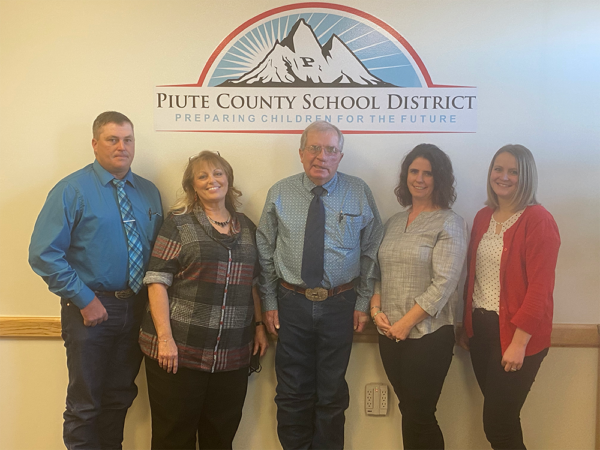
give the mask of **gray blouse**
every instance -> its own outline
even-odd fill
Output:
[[[376,293],[380,293],[382,310],[392,324],[401,319],[417,302],[430,316],[412,329],[408,337],[415,339],[431,333],[445,325],[453,325],[457,319],[458,293],[457,287],[467,252],[468,240],[467,226],[464,219],[451,210],[438,210],[429,212],[421,212],[407,228],[408,211],[400,212],[389,219],[385,226],[385,235],[379,250],[378,256],[381,272],[381,281],[376,286]]]

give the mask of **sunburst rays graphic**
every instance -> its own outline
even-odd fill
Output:
[[[397,86],[412,87],[422,87],[422,81],[401,47],[389,38],[377,28],[352,18],[332,13],[309,12],[284,15],[267,20],[244,33],[231,45],[221,59],[210,78],[208,86],[216,86],[227,80],[239,78],[259,65],[278,42],[280,43],[289,33],[298,20],[303,19],[312,29],[320,44],[324,45],[334,33],[338,36],[370,72],[385,81]]]

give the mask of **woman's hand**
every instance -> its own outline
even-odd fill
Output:
[[[177,346],[173,338],[172,337],[165,339],[159,339],[158,348],[158,363],[161,368],[165,370],[169,373],[177,374],[178,366],[178,351]]]
[[[385,313],[382,311],[378,313],[377,313],[374,319],[373,319],[376,326],[385,334],[387,333],[391,326],[391,325],[388,318]]]
[[[455,328],[455,341],[458,346],[466,350],[466,351],[470,351],[469,343],[469,339],[466,330],[463,325],[456,325]]]
[[[404,317],[393,324],[386,333],[386,336],[391,339],[395,339],[397,341],[406,339],[414,325],[407,320],[406,314]]]
[[[513,372],[521,369],[524,359],[527,345],[531,337],[531,335],[519,328],[517,328],[510,344],[503,355],[501,363],[506,372]]]
[[[412,328],[429,316],[419,304],[415,303],[415,305],[399,320],[392,325],[387,332],[386,336],[397,341],[401,340],[405,340],[408,336]]]
[[[265,325],[258,325],[255,330],[254,345],[253,351],[253,355],[256,355],[260,350],[260,355],[261,357],[265,355],[267,350],[269,346]]]
[[[517,346],[513,341],[508,347],[503,356],[501,363],[504,368],[505,372],[516,371],[521,369],[525,355],[526,347]]]

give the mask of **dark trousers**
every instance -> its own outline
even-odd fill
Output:
[[[453,356],[454,336],[453,326],[448,325],[418,339],[409,339],[397,342],[381,335],[379,337],[379,346],[383,365],[389,380],[399,400],[399,406],[402,416],[402,426],[403,448],[407,450],[412,449],[422,449],[435,450],[444,448],[444,439],[435,415],[437,403]]]
[[[349,404],[349,394],[345,375],[352,347],[353,333],[353,316],[357,294],[352,290],[344,292],[320,302],[309,301],[304,295],[279,287],[278,298],[280,327],[276,355],[277,394],[275,400],[277,405],[278,435],[283,449],[342,449],[344,444],[344,412]]]
[[[502,356],[500,341],[498,313],[478,309],[473,312],[473,327],[474,335],[470,340],[470,351],[473,368],[480,388],[484,396],[483,422],[485,434],[493,449],[525,449],[520,419],[520,412],[536,376],[542,361],[549,351],[546,349],[534,355],[526,356],[521,369],[515,372],[506,372],[501,364]]]
[[[156,360],[145,357],[145,362],[152,421],[152,449],[195,450],[197,440],[200,449],[230,449],[241,419],[248,381],[248,368],[224,372],[212,373],[180,367],[176,374],[168,373],[158,365]]]
[[[61,313],[62,335],[66,349],[69,380],[67,394],[63,436],[66,447],[71,450],[80,449],[120,449],[122,445],[124,423],[127,411],[137,394],[137,387],[134,381],[139,371],[142,355],[138,343],[138,337],[141,317],[147,296],[143,293],[128,299],[119,299],[112,297],[98,297],[108,313],[108,320],[93,327],[86,327],[78,307],[68,300],[61,299]]]

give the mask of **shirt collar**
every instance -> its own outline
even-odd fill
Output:
[[[337,185],[338,181],[338,173],[336,172],[331,180],[321,186],[327,191],[327,195],[328,194],[332,193],[335,189]],[[305,189],[306,189],[310,192],[313,188],[317,186],[304,172],[302,183]]]
[[[101,166],[97,159],[93,164],[93,169],[98,177],[102,185],[105,186],[112,181],[115,177],[105,169]],[[135,188],[135,184],[133,174],[130,168],[126,175],[123,179]]]

